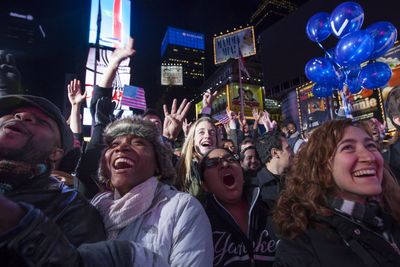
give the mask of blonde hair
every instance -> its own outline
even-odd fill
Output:
[[[194,122],[194,123],[190,129],[188,134],[182,147],[181,156],[176,166],[177,174],[177,180],[175,185],[179,190],[187,192],[191,183],[193,172],[197,172],[197,170],[193,170],[193,166],[192,161],[194,160],[199,162],[202,157],[202,155],[196,151],[194,142],[196,131],[197,126],[202,122],[208,122],[212,124],[215,129],[216,133],[218,133],[216,127],[213,123],[211,118],[207,117],[202,117]],[[217,143],[216,147],[218,146],[219,142],[217,134],[216,134]]]

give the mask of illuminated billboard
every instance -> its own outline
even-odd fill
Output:
[[[220,36],[214,37],[213,41],[214,53],[214,63],[217,64],[223,63],[232,58],[236,59],[240,57],[240,51],[243,57],[247,57],[256,54],[254,30],[253,26],[252,26],[226,34]]]
[[[326,121],[333,119],[341,119],[345,117],[340,94],[335,90],[330,102],[327,98],[319,98],[314,96],[312,90],[315,83],[307,83],[307,84],[296,89],[301,129],[303,132],[317,127]],[[368,89],[362,89],[359,93],[351,95],[347,100],[350,106],[351,113],[353,117],[353,121],[367,120],[373,118],[377,118],[381,123],[385,122],[383,107],[381,89],[372,90]]]
[[[301,130],[302,131],[310,130],[319,126],[324,122],[330,120],[331,118],[329,103],[326,98],[318,98],[313,95],[312,91],[314,84],[308,84],[305,86],[300,87],[296,89],[297,97],[297,103],[298,107]],[[337,106],[337,104],[334,105]]]
[[[185,30],[171,27],[168,27],[161,46],[161,55],[162,57],[164,53],[168,45],[168,44],[177,45],[184,47],[197,49],[201,50],[205,50],[205,41],[204,34]]]
[[[183,85],[183,67],[181,66],[167,65],[162,65],[161,68],[161,85],[177,86],[182,85]]]
[[[242,84],[244,95],[243,99],[244,105],[244,115],[248,118],[252,118],[252,108],[256,108],[259,110],[264,110],[262,98],[262,87],[260,86],[248,84]],[[240,111],[240,100],[239,87],[238,83],[231,83],[227,85],[227,96],[225,99],[228,99],[228,105],[229,109],[237,113]],[[219,105],[224,106],[224,98],[221,98],[222,103]]]
[[[123,107],[120,103],[122,95],[124,85],[129,85],[130,81],[130,68],[129,66],[130,58],[126,58],[119,66],[113,83],[114,90],[113,95],[113,101],[117,103],[116,108],[124,108],[128,109],[127,107]],[[94,72],[95,52],[95,48],[90,48],[86,66],[86,72],[85,89],[87,92],[86,102],[88,108],[89,107],[92,96],[94,80]],[[111,55],[112,51],[103,49],[99,49],[100,57],[99,55],[99,60],[97,63],[97,68],[96,83],[98,84],[100,80],[105,69],[109,62],[109,58]]]
[[[97,23],[99,19],[101,20],[100,29],[100,34],[99,45],[107,47],[119,47],[124,45],[127,41],[130,35],[130,20],[131,0],[92,0],[91,5],[90,27],[89,36],[89,43],[95,44],[98,30]],[[100,11],[101,16],[99,16],[99,9]],[[100,2],[100,8],[98,7]]]
[[[377,61],[379,61],[387,63],[390,67],[392,71],[392,75],[387,85],[382,88],[382,94],[383,102],[386,103],[386,100],[388,95],[392,89],[393,87],[400,86],[400,43],[396,42],[395,46],[387,51],[384,55],[378,58]],[[386,120],[389,131],[393,131],[395,130],[395,126],[393,125],[391,120],[389,118],[387,113],[386,115]]]

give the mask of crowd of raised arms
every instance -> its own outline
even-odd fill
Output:
[[[0,50],[0,266],[200,266],[353,266],[400,266],[400,142],[396,136],[389,142],[383,142],[382,127],[376,119],[354,123],[349,119],[327,121],[311,132],[301,135],[293,122],[282,126],[271,120],[267,111],[253,110],[254,123],[250,126],[244,116],[227,109],[229,122],[224,125],[215,122],[209,114],[217,92],[205,91],[203,97],[203,108],[200,118],[190,123],[186,118],[192,102],[185,100],[163,106],[164,115],[148,109],[144,114],[118,118],[113,115],[112,84],[120,62],[135,55],[134,43],[132,38],[124,47],[115,49],[99,82],[95,85],[90,107],[93,123],[90,142],[83,142],[80,110],[86,97],[77,79],[68,84],[68,96],[72,109],[67,122],[57,106],[42,97],[17,94],[19,74],[12,55]],[[388,114],[394,126],[400,131],[400,87],[394,87],[387,98]],[[182,131],[185,137],[182,146],[176,148],[176,140]]]

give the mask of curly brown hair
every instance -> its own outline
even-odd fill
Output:
[[[276,206],[274,216],[274,220],[278,227],[279,232],[284,236],[292,239],[309,228],[317,227],[313,219],[314,215],[328,216],[332,213],[327,204],[327,196],[331,195],[337,189],[329,166],[338,144],[342,138],[347,127],[352,126],[359,127],[368,133],[362,125],[353,123],[350,119],[345,120],[333,120],[325,123],[313,132],[309,140],[295,157],[294,162],[286,177],[286,187],[281,193]],[[400,222],[400,188],[396,181],[385,166],[384,171],[381,198],[381,204],[383,209],[390,212],[396,221]]]

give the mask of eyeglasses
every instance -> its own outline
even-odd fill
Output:
[[[203,160],[202,169],[210,168],[215,167],[219,165],[224,161],[228,163],[229,164],[238,163],[238,161],[233,155],[227,154],[221,157],[211,158],[206,158]]]

